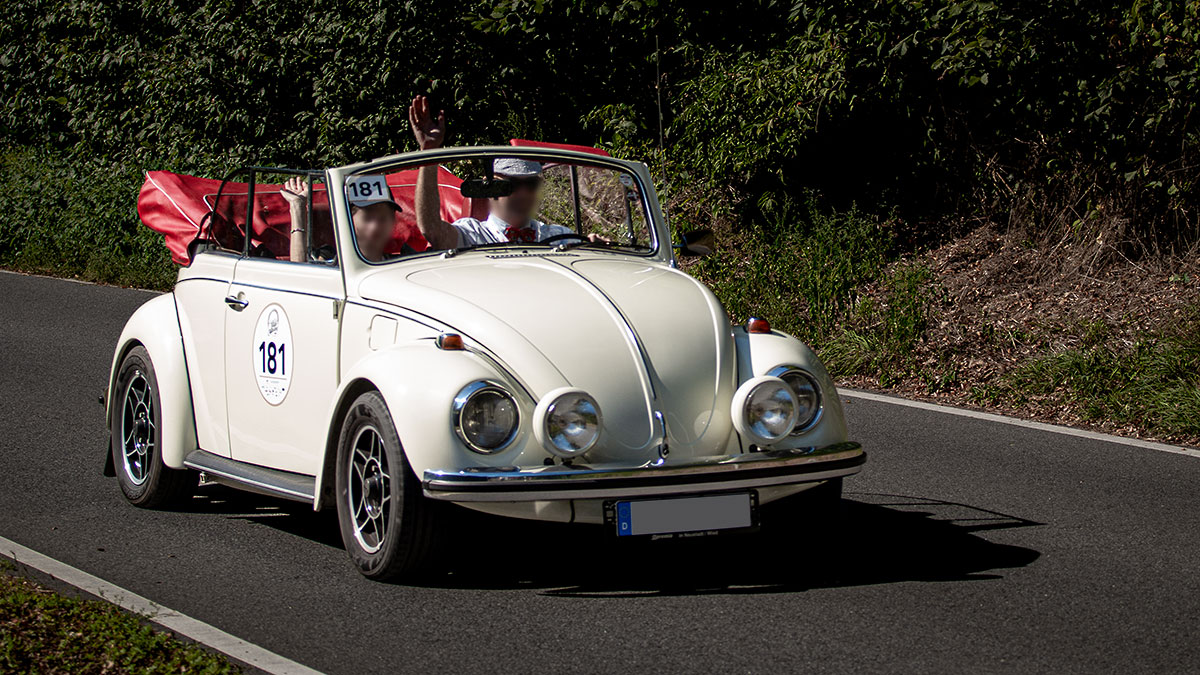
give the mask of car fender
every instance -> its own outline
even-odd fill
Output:
[[[390,347],[370,353],[346,371],[330,409],[324,461],[320,465],[316,479],[314,508],[318,510],[333,493],[335,462],[343,419],[354,399],[366,391],[376,390],[383,396],[407,459],[418,478],[426,469],[490,465],[498,466],[516,463],[523,453],[540,451],[528,427],[534,403],[526,393],[488,361],[469,350],[440,350],[430,338]],[[513,396],[520,410],[521,426],[511,447],[495,455],[481,455],[468,450],[454,431],[451,406],[454,398],[464,386],[478,380],[489,380],[502,384]]]
[[[779,447],[822,446],[847,441],[848,434],[841,402],[835,385],[823,364],[811,348],[791,335],[779,331],[751,334],[741,327],[736,327],[733,332],[738,355],[738,369],[739,385],[752,377],[767,375],[769,371],[778,366],[787,365],[797,366],[809,372],[816,380],[821,390],[821,410],[819,420],[812,428],[798,436],[790,439]]]
[[[126,323],[114,351],[106,399],[106,423],[110,433],[118,407],[117,377],[120,364],[130,350],[139,344],[149,353],[159,387],[161,448],[162,461],[169,468],[184,469],[184,456],[197,448],[195,425],[189,381],[176,305],[173,294],[168,293],[151,299],[136,310]]]

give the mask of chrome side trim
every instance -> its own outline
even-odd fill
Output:
[[[250,283],[243,281],[238,281],[235,276],[234,280],[231,284],[231,288],[249,288],[261,290],[285,293],[338,301],[344,300],[344,298],[334,295],[289,289]],[[293,263],[296,264],[305,264],[303,263]]]
[[[217,482],[239,489],[311,504],[315,497],[315,477],[260,466],[237,461],[202,450],[197,450],[188,454],[184,461],[185,466],[203,473]]]
[[[648,464],[626,467],[548,466],[526,468],[504,467],[425,472],[423,479],[424,494],[433,499],[467,502],[502,502],[605,498],[692,493],[813,482],[859,473],[867,457],[858,443],[847,442],[818,448],[802,448],[710,457],[674,464]]]

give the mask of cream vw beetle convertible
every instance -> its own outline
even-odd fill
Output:
[[[344,546],[361,573],[372,578],[397,578],[429,567],[446,502],[508,517],[604,525],[612,537],[689,535],[754,529],[761,505],[809,489],[820,495],[792,514],[799,523],[832,517],[844,477],[859,472],[866,455],[848,436],[836,389],[810,348],[757,318],[734,326],[716,296],[677,267],[675,256],[700,253],[696,242],[673,248],[646,166],[593,153],[545,147],[500,147],[414,152],[325,171],[243,169],[245,183],[151,173],[138,208],[149,226],[157,204],[193,229],[174,290],[147,302],[131,316],[116,347],[106,401],[111,438],[107,469],[131,503],[152,508],[190,497],[199,485],[215,482],[337,510]],[[429,249],[413,221],[415,178],[421,166],[436,167],[439,220],[496,229],[498,207],[524,193],[543,238]],[[384,255],[371,262],[355,222],[360,191],[373,188],[395,212],[395,230]],[[534,180],[505,177],[494,168],[511,159],[540,166]],[[290,176],[309,186],[300,196],[280,190]],[[302,233],[302,258],[289,249]]]

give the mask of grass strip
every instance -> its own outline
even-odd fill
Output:
[[[182,673],[213,674],[238,673],[242,670],[224,657],[147,625],[145,618],[127,612],[109,603],[65,596],[17,573],[16,566],[8,561],[0,561],[0,672],[73,673],[88,674],[127,673]]]

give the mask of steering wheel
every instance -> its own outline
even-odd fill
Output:
[[[588,241],[588,236],[573,232],[567,232],[548,237],[539,241],[538,244],[549,244],[560,240],[572,238],[584,241]]]

